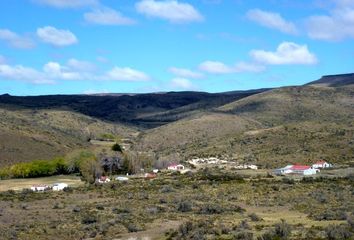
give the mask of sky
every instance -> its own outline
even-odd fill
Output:
[[[197,91],[218,92],[299,85],[318,79],[324,75],[348,73],[354,72],[354,0],[198,0],[192,1],[176,0],[4,0],[0,2],[0,94],[23,95],[116,93],[137,93],[175,91]]]

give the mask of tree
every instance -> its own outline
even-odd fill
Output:
[[[122,152],[122,147],[117,143],[116,143],[112,146],[111,150],[112,148],[112,151],[119,152],[123,153]]]

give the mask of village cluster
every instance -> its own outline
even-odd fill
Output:
[[[305,165],[288,165],[282,168],[276,169],[273,172],[273,174],[278,175],[304,175],[304,176],[317,174],[322,169],[327,168],[331,168],[332,164],[322,160],[315,163],[311,166]],[[251,164],[239,164],[220,159],[213,157],[208,158],[197,158],[187,161],[192,165],[196,166],[201,165],[216,164],[220,165],[225,164],[232,164],[234,169],[248,169],[257,170],[258,166]],[[56,183],[52,185],[33,185],[30,190],[34,191],[39,192],[48,190],[59,191],[63,190],[69,186],[65,183]],[[180,164],[171,164],[167,166],[167,171],[187,171],[184,165]],[[146,179],[154,179],[161,170],[159,169],[153,169],[151,173],[146,173],[142,175]],[[96,183],[108,183],[112,179],[107,176],[102,176],[96,179]],[[119,176],[114,178],[114,180],[123,182],[131,179],[127,176]]]

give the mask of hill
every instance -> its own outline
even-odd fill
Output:
[[[308,163],[318,159],[325,159],[334,163],[349,163],[354,157],[354,95],[353,74],[325,76],[319,80],[302,86],[285,87],[274,89],[265,89],[219,93],[189,92],[178,92],[143,94],[66,95],[19,97],[7,95],[0,95],[0,131],[0,161],[4,164],[35,159],[47,159],[77,148],[90,146],[86,139],[106,133],[134,139],[133,149],[140,152],[154,152],[158,157],[172,161],[185,160],[195,156],[222,156],[241,162],[250,162],[269,167],[275,167],[290,162]]]
[[[347,85],[342,83],[340,87],[322,87],[311,85],[279,88],[247,97],[190,117],[146,132],[141,139],[138,148],[145,148],[171,158],[187,159],[196,156],[223,156],[242,162],[253,162],[265,166],[272,167],[291,162],[309,163],[318,159],[326,159],[335,163],[343,163],[351,161],[354,157],[354,126],[353,122],[354,114],[354,88],[351,84]]]
[[[221,93],[187,92],[153,93],[149,94],[114,94],[99,96],[101,95],[64,95],[32,96],[25,97],[15,96],[11,96],[7,94],[0,95],[0,104],[5,104],[8,106],[14,106],[29,109],[49,109],[53,110],[62,109],[80,113],[92,117],[107,121],[143,128],[153,128],[185,117],[193,110],[198,111],[212,108],[255,94],[268,90],[266,89],[258,89],[260,90],[240,91]]]
[[[316,85],[320,86],[337,87],[352,85],[354,85],[354,73],[348,73],[350,74],[346,74],[330,75],[324,76],[320,79],[309,83],[306,85]]]
[[[62,110],[49,110],[45,109],[37,110],[33,110],[9,107],[10,106],[0,106],[0,166],[9,165],[14,163],[42,159],[49,159],[59,156],[78,148],[86,148],[90,145],[88,141],[89,138],[95,138],[107,133],[124,137],[132,137],[137,131],[122,125],[109,123],[74,112]]]

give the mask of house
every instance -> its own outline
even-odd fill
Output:
[[[52,190],[54,191],[58,191],[65,190],[63,189],[68,187],[68,184],[64,183],[55,183],[54,185],[53,183]]]
[[[153,169],[153,173],[155,173],[155,174],[159,172],[159,169]]]
[[[185,166],[184,168],[184,165],[180,164],[173,164],[169,165],[167,169],[169,170],[176,171],[184,170]]]
[[[127,181],[130,179],[127,177],[119,176],[115,178],[117,181]]]
[[[146,178],[144,179],[153,179],[157,177],[157,174],[153,173],[145,173],[144,177]]]
[[[323,160],[319,160],[321,161],[318,161],[314,164],[311,166],[316,169],[321,168],[328,168],[332,167],[332,164],[329,163]]]
[[[110,182],[110,181],[109,177],[103,176],[102,176],[96,181],[99,183],[106,183]]]
[[[313,166],[299,165],[287,165],[286,167],[274,170],[274,174],[279,175],[293,174],[304,175],[311,175],[315,174],[320,171],[319,170],[312,167]]]
[[[33,185],[31,188],[32,191],[44,191],[50,188],[49,187],[48,185],[38,184],[40,185]]]
[[[288,174],[292,172],[291,167],[292,169],[293,165],[288,165],[282,168],[276,169],[274,170],[274,174],[279,175],[283,175]]]
[[[292,174],[307,175],[312,175],[316,174],[319,170],[312,167],[313,166],[301,165],[294,165],[289,169],[291,169],[292,173],[291,171]]]

